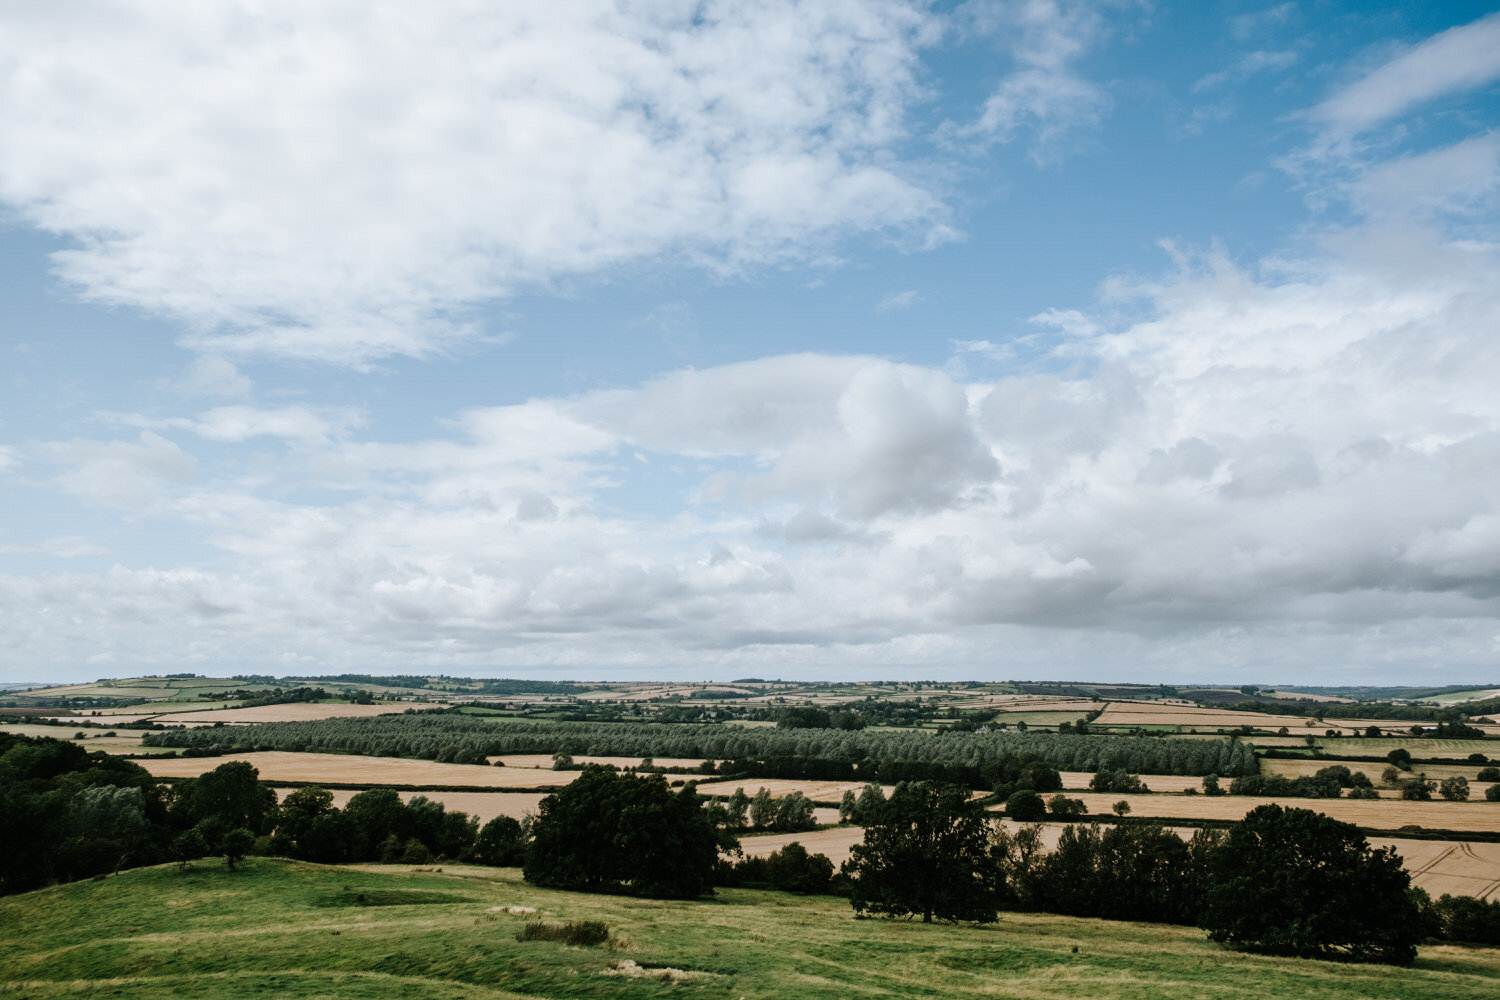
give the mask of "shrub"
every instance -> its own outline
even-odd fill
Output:
[[[1380,798],[1379,792],[1372,787],[1366,786],[1351,788],[1348,794],[1348,798],[1353,799],[1376,799]]]
[[[1401,796],[1403,800],[1422,801],[1430,801],[1435,786],[1434,782],[1419,776],[1401,783]]]
[[[575,921],[559,924],[534,921],[526,923],[516,937],[519,942],[547,940],[582,946],[596,946],[606,943],[609,939],[609,929],[606,923],[599,921]]]
[[[1500,782],[1500,767],[1491,766],[1479,770],[1475,780],[1489,782]]]
[[[1500,801],[1500,784],[1494,784],[1486,789],[1485,795],[1486,801]]]

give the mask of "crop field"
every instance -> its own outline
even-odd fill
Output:
[[[480,786],[498,788],[540,788],[567,784],[579,775],[578,771],[555,772],[533,769],[435,763],[427,760],[273,751],[231,754],[215,757],[142,759],[140,763],[157,777],[194,777],[231,760],[249,761],[257,768],[263,781],[328,782],[374,786],[390,785],[427,786]]]
[[[241,708],[200,710],[192,712],[172,713],[150,716],[155,721],[165,725],[184,723],[195,725],[210,725],[220,722],[227,724],[314,720],[339,717],[361,717],[401,713],[414,706],[409,703],[383,703],[368,705],[320,702],[299,702],[283,704]]]
[[[1416,762],[1406,775],[1425,774],[1429,779],[1437,780],[1460,775],[1468,780],[1472,799],[1482,799],[1488,783],[1476,781],[1477,772],[1485,765],[1473,764],[1456,765],[1450,764],[1432,764]],[[1313,774],[1320,769],[1339,762],[1314,759],[1268,759],[1261,762],[1261,773],[1293,777]],[[1348,767],[1350,771],[1364,773],[1379,787],[1381,779],[1381,774],[1388,765],[1382,763],[1351,761],[1339,765]],[[1147,781],[1152,790],[1157,790],[1155,781]]]
[[[1384,756],[1396,748],[1403,748],[1409,751],[1415,760],[1437,757],[1450,758],[1465,758],[1474,753],[1482,753],[1500,762],[1500,741],[1397,736],[1396,737],[1320,738],[1316,742],[1322,753],[1328,756]],[[1251,741],[1258,746],[1269,745],[1263,738]]]
[[[420,795],[442,804],[448,811],[460,811],[477,818],[482,824],[500,815],[506,815],[519,819],[526,813],[537,813],[539,802],[549,793],[541,792],[458,792],[420,789],[398,793],[404,802]],[[333,789],[329,791],[335,807],[342,808],[353,795],[360,794],[356,789]],[[297,789],[290,787],[273,787],[279,800]]]
[[[1378,847],[1393,846],[1402,857],[1415,885],[1424,889],[1435,898],[1443,894],[1467,895],[1482,899],[1500,899],[1500,844],[1453,841],[1421,841],[1385,838],[1370,838],[1372,845]]]
[[[703,782],[698,785],[699,793],[706,796],[731,796],[737,788],[744,788],[746,793],[753,796],[759,788],[765,787],[773,796],[779,798],[798,791],[813,801],[838,802],[846,790],[852,790],[857,795],[864,787],[864,783],[855,781],[827,781],[792,779],[746,778],[726,781]]]
[[[1158,775],[1141,775],[1141,779],[1151,791],[1164,793],[1181,792],[1189,788],[1202,789],[1203,778],[1194,776]],[[1086,790],[1090,782],[1095,776],[1093,772],[1064,771],[1060,772],[1065,791]],[[1221,779],[1221,785],[1227,787],[1229,779]]]
[[[1412,884],[1427,891],[1435,898],[1443,894],[1468,895],[1483,899],[1500,899],[1500,844],[1454,841],[1372,837],[1369,842],[1376,847],[1394,847],[1412,877]],[[863,841],[863,828],[843,826],[800,833],[784,833],[745,836],[740,839],[744,855],[764,857],[792,842],[798,842],[811,853],[826,854],[836,867],[849,858],[851,847]],[[1044,848],[1054,850],[1066,823],[1040,823]],[[1165,827],[1187,840],[1194,834],[1193,828]],[[1001,820],[1003,825],[1013,830],[1016,824]]]
[[[1428,946],[1411,969],[1273,958],[1226,951],[1192,928],[1079,919],[1043,914],[1006,914],[988,928],[853,918],[846,900],[729,889],[700,902],[665,902],[542,890],[526,885],[513,869],[445,868],[440,873],[381,866],[341,869],[254,858],[238,873],[205,863],[182,875],[168,865],[0,900],[0,992],[42,1000],[105,995],[122,1000],[181,996],[208,999],[251,996],[403,997],[407,1000],[498,1000],[540,996],[758,998],[841,999],[858,995],[1071,1000],[1079,996],[1244,1000],[1366,1000],[1487,1000],[1500,991],[1500,950]],[[610,947],[581,948],[548,941],[516,941],[521,925],[534,921],[603,920],[614,937]],[[536,911],[512,916],[508,907]]]
[[[110,753],[129,753],[142,751],[140,732],[121,730],[114,736],[105,736],[106,730],[95,728],[83,728],[30,724],[0,724],[0,731],[15,733],[23,736],[61,739],[76,743],[91,751],[102,751]],[[83,740],[72,739],[75,731],[87,734]]]
[[[1111,701],[1094,724],[1111,727],[1150,726],[1178,726],[1186,728],[1232,729],[1248,725],[1258,729],[1276,730],[1285,726],[1293,736],[1303,732],[1315,732],[1320,735],[1330,730],[1340,733],[1360,732],[1369,725],[1392,726],[1391,721],[1369,720],[1326,720],[1320,724],[1308,716],[1281,715],[1143,702]]]
[[[506,768],[528,768],[551,769],[553,765],[553,756],[543,754],[530,754],[528,755],[510,755],[488,758],[489,762],[502,761]],[[638,767],[647,759],[640,757],[623,757],[585,756],[581,755],[573,757],[576,764],[597,764],[612,765],[623,770]],[[653,764],[663,767],[695,769],[705,762],[700,758],[653,758]]]
[[[1070,792],[1069,796],[1083,801],[1092,815],[1109,813],[1114,803],[1123,800],[1129,804],[1131,816],[1163,818],[1238,820],[1253,807],[1274,802],[1288,808],[1312,809],[1340,820],[1373,829],[1395,830],[1412,824],[1426,829],[1483,832],[1500,830],[1500,802],[1405,801],[1396,799],[1358,800],[1338,799],[1277,798],[1256,796],[1150,795],[1080,792]]]

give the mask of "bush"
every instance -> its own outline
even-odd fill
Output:
[[[498,866],[517,866],[523,862],[526,842],[521,824],[514,818],[501,815],[491,820],[480,830],[474,845],[474,860],[484,864]]]
[[[1430,801],[1435,787],[1435,783],[1422,777],[1418,777],[1400,783],[1402,800],[1423,801]]]
[[[1365,786],[1352,788],[1348,794],[1348,798],[1353,799],[1380,799],[1379,792],[1372,787]]]
[[[822,854],[810,855],[800,843],[792,842],[765,858],[765,880],[774,888],[781,891],[809,894],[827,892],[834,878],[834,866],[828,857]]]
[[[1500,801],[1500,784],[1494,784],[1486,789],[1485,795],[1486,801]]]
[[[560,924],[553,924],[540,921],[526,923],[516,937],[519,942],[546,940],[581,946],[596,946],[606,943],[609,939],[609,929],[606,923],[599,921],[576,921]]]
[[[1401,770],[1410,770],[1412,760],[1410,752],[1404,748],[1396,748],[1388,753],[1386,759],[1393,766]]]
[[[1500,767],[1491,766],[1479,770],[1475,780],[1487,782],[1500,782]]]

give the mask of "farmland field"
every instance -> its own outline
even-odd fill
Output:
[[[1379,787],[1381,774],[1388,765],[1384,763],[1352,761],[1344,762],[1316,759],[1269,759],[1261,761],[1261,773],[1294,777],[1312,774],[1321,769],[1336,764],[1347,767],[1350,771],[1364,773]],[[1420,773],[1433,780],[1439,780],[1460,775],[1469,781],[1472,798],[1482,799],[1487,784],[1476,781],[1477,772],[1485,765],[1473,764],[1433,764],[1414,762],[1411,771],[1403,774],[1407,777]],[[1147,782],[1155,790],[1155,782]]]
[[[414,790],[399,792],[403,802],[420,795],[440,803],[449,811],[461,811],[477,818],[481,824],[500,815],[506,815],[519,819],[527,812],[536,813],[541,800],[549,793],[543,792],[459,792],[428,790]],[[334,807],[342,808],[353,795],[360,794],[356,789],[331,789],[330,793]],[[279,800],[296,789],[287,787],[274,787]]]
[[[361,717],[401,713],[413,707],[410,703],[380,703],[369,705],[321,702],[295,702],[282,704],[230,709],[215,709],[149,716],[152,720],[167,725],[182,723],[197,725],[211,725],[218,722],[227,724],[314,720],[338,717]]]
[[[483,1000],[545,996],[756,998],[797,996],[809,1000],[855,996],[998,997],[1063,1000],[1086,996],[1252,1000],[1479,999],[1500,993],[1500,949],[1427,946],[1413,969],[1275,958],[1225,951],[1193,928],[1080,919],[1044,914],[1005,914],[989,928],[853,918],[846,900],[726,889],[701,902],[666,902],[543,890],[524,884],[515,870],[447,867],[439,873],[388,866],[327,867],[253,858],[244,871],[229,873],[216,863],[200,864],[184,876],[169,865],[132,871],[100,881],[59,886],[0,901],[0,991],[37,1000],[105,995],[123,1000],[178,996],[210,999],[251,996],[402,997],[408,1000]],[[606,921],[617,941],[615,947],[579,948],[546,941],[518,942],[515,934],[527,919]],[[535,909],[536,918],[497,912],[511,906]]]
[[[525,755],[510,755],[488,758],[489,762],[502,761],[505,767],[550,769],[553,765],[553,756],[544,754],[529,754]],[[575,764],[594,764],[611,765],[623,770],[640,766],[646,758],[638,757],[613,757],[580,755],[573,757]],[[705,762],[700,758],[653,758],[654,765],[662,767],[695,769]]]
[[[1412,876],[1412,884],[1426,890],[1435,898],[1444,893],[1470,895],[1483,899],[1500,899],[1500,844],[1437,840],[1370,837],[1372,847],[1394,847]],[[825,853],[836,867],[849,858],[851,847],[863,841],[863,828],[844,826],[801,833],[785,833],[742,836],[742,849],[747,856],[765,856],[797,841],[811,853]],[[1043,823],[1043,844],[1049,850],[1055,848],[1065,824]],[[1193,835],[1193,829],[1166,827],[1186,839]],[[1001,821],[1012,830],[1017,824]]]
[[[82,728],[29,724],[0,724],[0,731],[33,737],[61,739],[76,743],[89,751],[103,751],[111,753],[128,753],[141,751],[141,733],[127,730],[120,731],[114,737],[104,736],[106,730],[95,728]],[[80,731],[87,735],[82,741],[72,739],[73,734]]]
[[[147,758],[138,762],[157,777],[194,777],[231,760],[249,761],[257,768],[263,781],[324,782],[367,785],[450,786],[479,786],[499,788],[537,788],[565,785],[579,775],[578,771],[556,772],[525,768],[490,767],[475,765],[441,764],[426,760],[274,751],[267,751],[194,758]]]
[[[817,801],[838,802],[846,790],[851,790],[857,794],[864,788],[865,783],[854,781],[826,781],[793,779],[746,778],[724,781],[703,782],[698,785],[699,793],[706,796],[731,796],[737,788],[744,788],[747,794],[754,795],[759,787],[764,787],[775,797],[782,797],[798,791],[810,799]]]
[[[1314,732],[1320,735],[1329,730],[1344,733],[1355,733],[1372,724],[1387,728],[1393,724],[1389,721],[1371,720],[1341,720],[1329,719],[1319,723],[1307,716],[1280,715],[1144,702],[1127,702],[1111,701],[1093,724],[1114,727],[1145,726],[1177,726],[1186,728],[1233,729],[1243,726],[1273,730],[1285,727],[1291,736]]]
[[[1500,831],[1500,802],[1449,802],[1441,800],[1426,802],[1385,799],[1372,800],[1276,798],[1255,796],[1141,795],[1069,791],[1069,796],[1083,801],[1092,815],[1108,813],[1115,802],[1123,800],[1131,806],[1131,816],[1164,818],[1238,820],[1256,806],[1274,802],[1288,808],[1302,808],[1324,813],[1336,819],[1372,829],[1393,830],[1410,825],[1431,829],[1477,832]]]
[[[1396,748],[1403,748],[1409,751],[1415,760],[1437,757],[1452,758],[1465,758],[1473,753],[1481,753],[1500,761],[1500,741],[1476,740],[1394,736],[1396,737],[1320,738],[1316,741],[1323,754],[1329,756],[1384,756]],[[1263,739],[1255,739],[1256,745],[1267,745]]]

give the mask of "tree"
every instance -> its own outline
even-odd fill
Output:
[[[1220,784],[1219,777],[1215,774],[1206,775],[1202,780],[1203,794],[1210,796],[1216,796],[1226,794]]]
[[[778,801],[774,826],[778,831],[789,832],[799,832],[813,829],[816,825],[814,806],[811,800],[799,791],[794,791]]]
[[[1412,758],[1410,752],[1404,748],[1396,748],[1389,752],[1386,758],[1389,764],[1401,770],[1410,770],[1411,762]]]
[[[856,796],[852,789],[846,789],[841,799],[839,809],[839,822],[844,823],[852,823],[856,821],[858,814],[858,805]]]
[[[1125,800],[1118,800],[1112,807],[1113,812],[1119,817],[1123,817],[1131,812],[1131,808],[1130,803]]]
[[[1485,790],[1485,797],[1487,801],[1500,801],[1500,784],[1493,784]]]
[[[726,804],[726,825],[732,830],[742,829],[746,825],[750,799],[742,788],[737,788]]]
[[[517,866],[523,862],[525,851],[525,836],[520,822],[512,817],[501,815],[491,820],[479,831],[474,848],[475,859],[483,864],[498,866]]]
[[[1046,814],[1046,804],[1039,794],[1029,789],[1021,789],[1011,794],[1006,801],[1005,808],[1006,817],[1016,822],[1032,822],[1042,820]]]
[[[1460,775],[1442,780],[1439,785],[1440,792],[1444,799],[1451,801],[1468,801],[1470,794],[1470,790],[1468,780]]]
[[[616,891],[661,898],[694,898],[709,892],[720,849],[728,843],[715,828],[693,784],[674,794],[661,775],[626,775],[598,765],[585,765],[578,779],[542,800],[532,828],[532,839],[525,852],[524,879],[540,886],[587,891]]]
[[[1475,779],[1482,782],[1500,782],[1500,767],[1489,766],[1480,770]]]
[[[1055,819],[1068,820],[1082,816],[1088,812],[1087,805],[1080,799],[1067,797],[1061,794],[1056,794],[1048,801],[1048,811]]]
[[[775,801],[768,789],[762,786],[752,800],[750,804],[750,816],[752,826],[756,828],[765,828],[771,826],[775,821],[777,812]]]
[[[248,829],[241,827],[226,831],[221,840],[220,849],[228,869],[233,871],[237,864],[241,863],[250,850],[254,843],[255,835]]]
[[[851,903],[856,912],[897,916],[920,913],[926,923],[938,919],[989,922],[996,918],[995,898],[991,890],[987,823],[982,810],[962,786],[921,781],[899,783],[888,800],[866,819],[864,842],[852,847],[847,869],[853,879]]]
[[[1302,957],[1340,957],[1405,965],[1414,960],[1420,932],[1418,910],[1408,893],[1410,879],[1392,848],[1372,849],[1357,827],[1309,810],[1286,809],[1274,804],[1259,806],[1232,827],[1224,845],[1213,856],[1201,923],[1213,940],[1242,949]]]
[[[177,864],[180,872],[186,872],[190,862],[206,855],[209,849],[204,836],[194,827],[178,835],[172,842],[170,850],[171,857]]]

